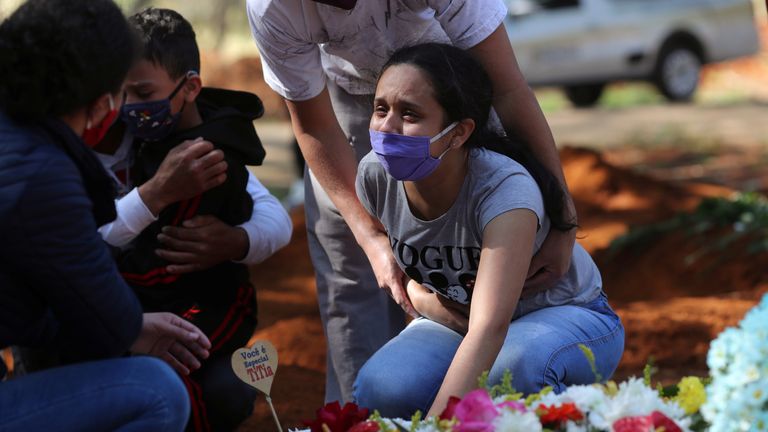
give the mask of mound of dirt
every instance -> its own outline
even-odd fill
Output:
[[[204,73],[204,82],[206,86],[248,91],[258,95],[264,104],[265,112],[265,117],[283,120],[289,119],[287,109],[281,97],[270,88],[264,81],[261,63],[259,57],[243,57],[231,63],[220,61],[217,56],[210,53],[203,53],[201,60]]]
[[[564,170],[580,216],[579,241],[592,253],[603,275],[605,289],[624,323],[626,331],[626,349],[615,378],[641,374],[644,365],[652,357],[659,370],[657,378],[665,383],[690,374],[706,375],[706,354],[711,340],[726,327],[735,325],[768,289],[768,274],[762,271],[768,264],[768,255],[749,255],[743,242],[730,245],[727,249],[704,255],[692,264],[686,263],[686,257],[700,249],[702,239],[677,231],[651,240],[640,247],[611,252],[607,248],[611,241],[628,230],[630,226],[665,220],[679,212],[692,210],[704,196],[721,196],[731,192],[724,188],[701,185],[684,185],[661,181],[607,163],[599,153],[586,149],[564,148],[561,153]],[[314,281],[307,248],[303,214],[300,210],[293,213],[294,237],[288,246],[260,265],[252,268],[252,277],[259,293],[260,326],[253,339],[270,339],[279,350],[280,366],[273,387],[273,401],[284,425],[300,427],[302,419],[311,419],[322,404],[325,366],[325,343],[316,302]],[[252,417],[240,427],[242,431],[273,430],[274,426],[267,404],[260,398]]]

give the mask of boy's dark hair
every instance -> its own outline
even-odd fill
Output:
[[[200,73],[200,56],[195,33],[190,23],[181,15],[173,10],[154,8],[150,7],[129,17],[129,21],[138,31],[143,42],[143,58],[165,69],[173,80],[179,78],[191,70]]]
[[[489,119],[493,98],[492,84],[488,75],[480,63],[468,53],[451,45],[436,43],[427,43],[400,49],[395,52],[383,67],[380,76],[388,68],[394,65],[403,64],[415,66],[424,72],[434,91],[434,97],[446,113],[445,126],[455,121],[469,118],[475,121],[475,130],[466,143],[466,147],[483,147],[505,155],[515,160],[526,168],[537,183],[542,193],[546,211],[553,227],[559,230],[566,231],[577,226],[563,218],[565,199],[564,191],[558,179],[536,159],[521,140],[503,136],[491,129]]]
[[[13,118],[31,120],[65,114],[88,105],[106,92],[117,93],[134,59],[137,46],[136,37],[119,8],[110,0],[28,0],[0,25],[0,108]]]

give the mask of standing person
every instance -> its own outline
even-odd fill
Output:
[[[495,96],[493,106],[506,130],[518,131],[537,158],[565,185],[553,138],[535,98],[522,77],[502,22],[507,12],[502,0],[398,0],[376,1],[337,0],[247,0],[247,12],[252,32],[259,49],[266,82],[286,100],[294,132],[307,162],[305,205],[310,251],[316,274],[319,305],[329,349],[325,400],[351,400],[353,382],[362,363],[405,326],[403,312],[387,298],[388,293],[404,310],[415,313],[403,285],[404,275],[394,259],[386,233],[362,207],[353,190],[358,161],[370,151],[368,128],[376,76],[385,62],[397,48],[429,41],[449,43],[471,52],[490,74]],[[568,270],[576,231],[552,232],[531,263],[525,295],[549,287]],[[563,213],[564,220],[575,221],[575,212],[569,197]]]
[[[477,387],[477,378],[488,369],[490,384],[500,383],[504,370],[511,370],[513,387],[527,395],[550,385],[558,393],[571,384],[589,384],[599,380],[580,346],[591,349],[600,378],[609,379],[623,353],[624,331],[620,320],[607,303],[599,271],[587,252],[577,243],[573,249],[570,269],[551,289],[524,299],[520,298],[530,262],[551,231],[565,231],[574,228],[562,215],[564,193],[556,179],[519,145],[489,129],[488,120],[493,93],[487,73],[468,53],[452,46],[432,43],[397,50],[384,67],[377,86],[370,125],[373,150],[360,163],[356,187],[363,206],[386,228],[398,264],[408,276],[407,289],[414,306],[422,316],[384,346],[361,369],[356,386],[356,401],[389,417],[409,418],[417,409],[435,416],[443,411],[451,395],[460,397]]]
[[[115,218],[112,183],[86,144],[98,141],[116,116],[121,100],[121,85],[134,56],[134,36],[118,7],[111,0],[29,0],[0,25],[0,239],[0,346],[43,348],[65,365],[0,382],[0,430],[109,430],[181,431],[186,426],[190,404],[181,381],[169,366],[152,357],[119,357],[129,353],[158,355],[184,375],[197,368],[208,353],[209,341],[195,326],[169,313],[144,314],[136,298],[119,275],[110,254],[97,233],[97,226]],[[4,363],[0,363],[0,380],[5,376]]]

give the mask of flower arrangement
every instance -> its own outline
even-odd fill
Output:
[[[728,328],[717,337],[711,344],[707,359],[712,381],[707,388],[707,401],[701,408],[703,416],[711,425],[709,430],[713,432],[762,431],[768,430],[768,295],[765,295],[758,306],[750,310],[736,328]]]
[[[506,374],[500,384],[487,386],[487,373],[480,380],[480,388],[468,393],[462,399],[452,397],[441,416],[422,419],[420,412],[409,420],[383,418],[376,412],[368,418],[368,411],[347,403],[343,409],[336,402],[318,411],[318,420],[305,423],[312,432],[624,432],[708,432],[768,431],[768,294],[758,306],[749,311],[738,327],[726,329],[711,345],[707,359],[711,378],[685,377],[676,385],[652,388],[651,383],[652,366],[646,366],[643,378],[632,378],[620,383],[609,381],[604,384],[574,385],[557,395],[548,388],[526,397],[511,387],[511,375]],[[595,370],[593,354],[584,346],[582,349]]]
[[[318,411],[318,419],[328,418],[328,410],[338,413],[346,410],[350,417],[360,419],[356,424],[337,420],[325,423],[316,420],[307,424],[312,432],[534,432],[546,431],[581,432],[593,431],[644,432],[653,431],[678,432],[695,430],[690,427],[697,422],[695,416],[704,400],[704,384],[697,377],[686,377],[675,387],[674,396],[669,396],[670,389],[652,389],[649,385],[650,375],[644,379],[632,378],[619,384],[613,383],[571,386],[558,395],[548,388],[525,398],[511,388],[511,375],[506,375],[501,384],[472,391],[461,398],[451,398],[444,412],[438,417],[422,419],[419,413],[410,420],[381,418],[376,412],[366,421],[362,421],[355,404],[347,404],[342,411],[336,402]],[[345,428],[334,427],[339,424],[350,425]],[[488,379],[486,375],[480,378],[483,383]]]

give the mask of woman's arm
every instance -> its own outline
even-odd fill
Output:
[[[444,409],[450,396],[462,396],[476,387],[478,378],[482,372],[491,368],[502,346],[522,289],[530,263],[538,221],[536,216],[532,211],[525,209],[516,209],[502,214],[490,221],[483,231],[483,243],[477,277],[472,297],[472,303],[468,331],[456,353],[428,415],[437,415]]]
[[[417,312],[422,316],[430,320],[443,325],[453,330],[462,335],[466,334],[468,329],[469,311],[469,307],[443,297],[431,291],[420,284],[413,280],[409,279],[407,283],[407,292]]]

